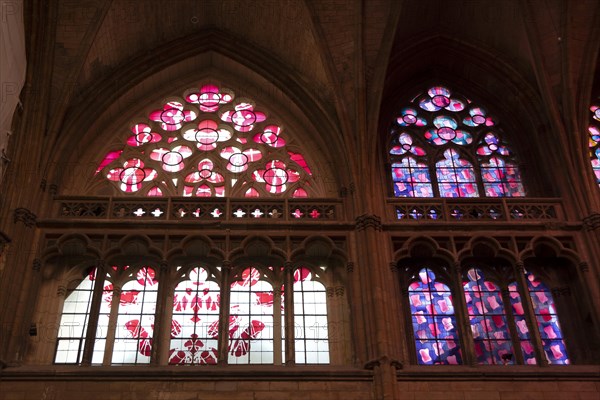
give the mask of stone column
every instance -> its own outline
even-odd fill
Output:
[[[396,377],[396,370],[402,366],[398,358],[400,350],[397,342],[394,338],[396,329],[400,326],[400,317],[393,312],[399,293],[394,293],[389,269],[385,267],[390,263],[385,256],[388,241],[386,236],[381,233],[382,229],[381,219],[377,215],[365,214],[356,218],[356,229],[355,244],[360,265],[358,278],[360,283],[356,289],[360,291],[362,301],[354,307],[362,306],[365,318],[367,361],[364,368],[374,369],[376,383],[375,388],[376,398],[395,400],[400,398]]]

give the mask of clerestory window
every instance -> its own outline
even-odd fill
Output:
[[[433,269],[425,267],[412,274],[408,286],[408,295],[417,363],[424,365],[463,363],[464,355],[461,344],[473,349],[473,358],[476,363],[485,365],[538,364],[540,356],[550,364],[570,364],[551,289],[533,273],[525,271],[526,287],[520,287],[516,281],[509,282],[496,275],[493,270],[489,273],[480,268],[470,268],[464,275],[462,284],[458,286],[447,276],[444,282],[440,281]],[[454,302],[459,301],[456,295],[464,296],[465,311],[463,316]],[[460,320],[465,321],[470,331],[460,330]],[[449,287],[462,287],[462,294],[454,293]],[[491,279],[487,275],[497,276]]]
[[[391,127],[388,152],[391,168],[391,177],[394,195],[400,197],[518,197],[525,196],[525,190],[514,154],[507,144],[498,122],[488,111],[469,99],[442,86],[434,86],[415,98],[398,112],[398,116]]]
[[[598,185],[600,186],[600,99],[598,102],[590,107],[591,114],[590,119],[590,124],[588,129],[589,133],[589,153],[591,165]]]
[[[300,198],[310,196],[312,172],[302,152],[293,146],[289,147],[286,129],[272,118],[251,100],[246,98],[238,98],[232,90],[209,84],[190,89],[177,96],[170,97],[144,118],[139,118],[129,126],[129,132],[118,133],[116,142],[97,167],[96,175],[111,182],[117,194],[144,196],[230,197],[261,197],[278,196]]]
[[[284,285],[285,268],[281,267],[250,267],[239,270],[229,282],[223,282],[222,268],[197,267],[189,269],[179,267],[175,273],[158,276],[153,267],[132,268],[112,266],[105,274],[95,268],[89,270],[76,286],[69,291],[63,305],[54,360],[56,364],[85,364],[85,354],[91,355],[91,365],[115,365],[148,364],[161,358],[152,348],[161,335],[153,329],[159,324],[168,331],[169,341],[162,343],[168,347],[168,365],[198,365],[217,364],[221,354],[226,354],[226,364],[281,364],[285,362],[286,339],[293,342],[293,359],[295,364],[326,364],[330,363],[328,323],[328,298],[323,280],[325,272],[319,268],[297,267],[292,273],[292,287]],[[290,338],[285,335],[286,312],[294,328]],[[158,304],[166,304],[172,312],[157,314]],[[285,305],[285,291],[293,292],[293,301]],[[159,284],[174,289],[159,291]],[[220,342],[227,348],[220,349]]]

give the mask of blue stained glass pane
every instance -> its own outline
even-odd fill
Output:
[[[419,105],[423,110],[430,111],[430,112],[437,111],[441,109],[441,107],[436,106],[431,100],[431,98],[427,98],[420,101]]]
[[[445,159],[436,164],[440,193],[441,197],[476,197],[479,195],[475,180],[475,175],[471,165],[465,160],[460,159],[458,155],[454,150],[451,149],[444,152]],[[463,182],[470,182],[464,185]]]
[[[508,341],[490,340],[492,341],[475,340],[475,350],[477,357],[478,364],[514,364],[515,361],[514,357],[506,358],[501,357],[507,354],[514,354],[512,344],[512,342]]]
[[[565,345],[562,340],[542,340],[543,347],[547,357],[550,364],[569,364],[570,362],[567,357],[567,353]]]
[[[458,127],[457,122],[454,118],[448,116],[442,115],[435,117],[433,123],[437,128],[448,127],[455,129]]]
[[[419,271],[418,278],[409,284],[409,299],[418,360],[419,364],[453,364],[462,363],[458,341],[457,324],[450,290],[448,286],[435,280],[435,274],[430,270],[426,268]]]
[[[512,345],[501,294],[498,286],[491,282],[485,281],[483,273],[480,269],[470,269],[467,274],[469,281],[463,284],[464,292],[472,331],[479,363],[486,364],[496,364],[503,363],[502,355],[512,353]]]
[[[487,197],[519,197],[525,195],[524,189],[520,177],[519,173],[515,165],[506,162],[501,158],[493,157],[487,163],[483,163],[481,167],[483,181]]]
[[[426,165],[421,163],[417,163],[414,159],[409,157],[402,160],[402,163],[394,163],[392,166],[392,176],[394,183],[394,193],[396,197],[432,197],[433,195],[432,187],[430,183],[429,171]]]

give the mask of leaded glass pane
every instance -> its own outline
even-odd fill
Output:
[[[218,357],[219,314],[220,304],[220,289],[218,284],[214,282],[206,269],[197,267],[190,271],[189,278],[178,284],[175,289],[173,299],[173,310],[171,326],[171,341],[169,353],[169,364],[183,364],[187,365],[202,364],[216,364]]]
[[[463,283],[464,292],[470,324],[473,336],[478,363],[483,364],[501,364],[514,363],[514,359],[508,359],[508,354],[514,354],[508,327],[508,324],[499,287],[491,281],[486,281],[482,271],[478,269],[472,269],[467,272],[468,281]]]
[[[228,364],[273,364],[273,335],[274,331],[273,308],[274,292],[271,284],[263,280],[260,271],[255,268],[247,268],[239,274],[237,278],[230,286],[230,316],[228,332],[229,336],[228,359]]]
[[[329,349],[326,290],[323,284],[313,279],[313,273],[307,268],[302,267],[294,271],[294,283],[293,287],[294,293],[295,351],[295,360],[298,364],[302,363],[325,364],[329,363]]]
[[[408,290],[417,355],[418,364],[461,364],[462,361],[457,329],[457,322],[455,318],[451,292],[448,286],[435,280],[435,274],[429,268],[424,268],[419,271],[418,276],[409,286]]]

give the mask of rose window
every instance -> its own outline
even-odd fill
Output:
[[[149,114],[145,120],[139,119],[130,125],[118,148],[113,147],[99,164],[96,173],[114,184],[119,192],[150,196],[251,197],[271,196],[308,197],[312,173],[306,158],[298,150],[291,151],[286,149],[290,139],[285,129],[268,121],[268,115],[249,99],[237,98],[232,90],[222,88],[216,85],[209,84],[186,90],[181,97],[171,97]]]

